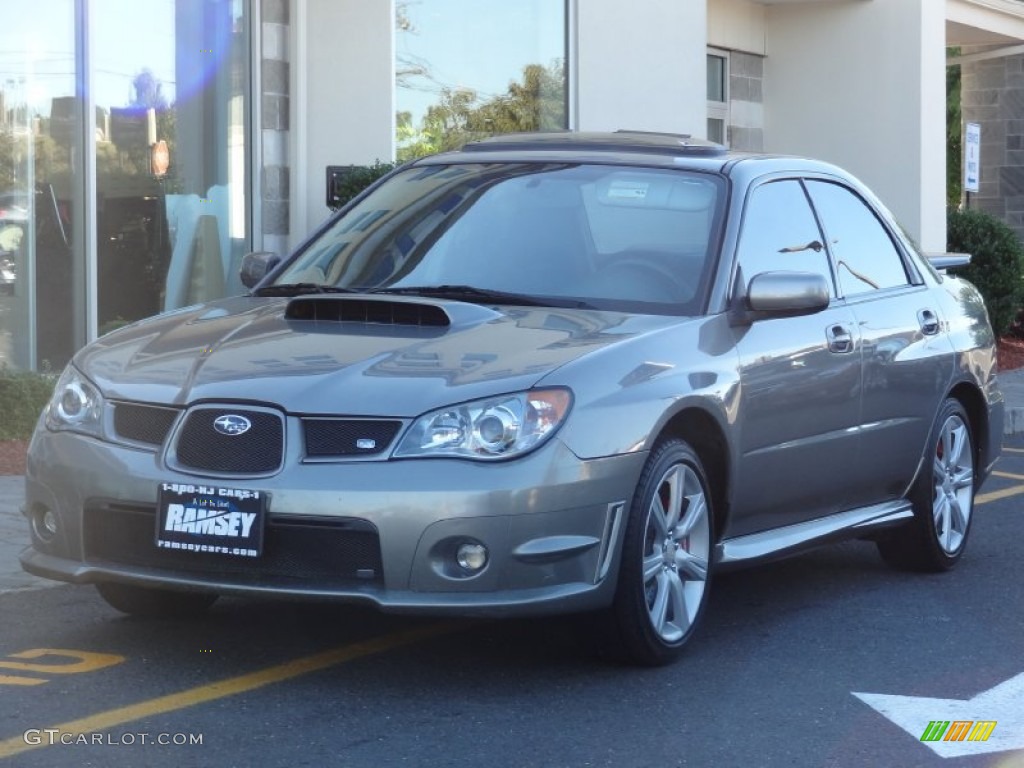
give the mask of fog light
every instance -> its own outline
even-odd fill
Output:
[[[34,531],[38,538],[44,541],[51,541],[57,533],[58,525],[58,521],[56,516],[50,509],[40,506],[35,509],[32,519]]]
[[[456,552],[456,559],[460,567],[467,571],[474,572],[478,571],[484,568],[488,561],[488,550],[483,544],[476,542],[466,542],[459,545]]]

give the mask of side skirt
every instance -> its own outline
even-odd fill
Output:
[[[903,499],[852,510],[772,530],[727,539],[717,544],[715,552],[715,564],[724,569],[757,563],[789,556],[831,541],[861,537],[874,530],[900,523],[913,517],[912,507],[909,501]]]

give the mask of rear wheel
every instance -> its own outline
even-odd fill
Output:
[[[977,479],[974,444],[968,417],[962,405],[952,397],[943,403],[931,435],[926,463],[911,494],[915,518],[905,526],[891,532],[877,542],[885,562],[900,568],[928,571],[945,571],[956,565],[963,553],[973,517],[973,508]]]
[[[126,614],[147,617],[188,617],[202,614],[215,602],[218,596],[212,593],[196,592],[181,592],[110,582],[95,584],[98,592],[109,605]]]
[[[642,474],[632,502],[624,537],[618,586],[614,602],[606,619],[615,654],[628,662],[651,666],[666,664],[676,658],[695,630],[704,612],[708,595],[713,534],[711,499],[706,474],[699,458],[687,443],[678,439],[669,439],[658,444],[652,452]]]

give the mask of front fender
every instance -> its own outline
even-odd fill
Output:
[[[649,450],[661,431],[675,416],[689,408],[700,409],[714,420],[726,434],[735,425],[739,391],[738,361],[727,320],[723,315],[668,328],[615,347],[603,349],[560,368],[545,378],[540,385],[561,385],[570,387],[575,393],[574,411],[560,433],[561,440],[578,456],[585,459]]]

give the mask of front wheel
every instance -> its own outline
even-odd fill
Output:
[[[878,543],[880,553],[889,564],[902,568],[925,571],[945,571],[956,565],[963,553],[973,517],[973,509],[977,478],[974,445],[968,416],[959,401],[950,397],[942,405],[930,438],[929,449],[921,474],[911,493],[915,518],[906,525],[884,536]]]
[[[706,606],[710,582],[710,566],[713,542],[713,519],[707,475],[698,456],[684,440],[670,439],[659,443],[648,458],[632,501],[624,537],[617,593],[607,620],[617,648],[617,654],[630,662],[650,666],[666,664],[676,658],[697,627]]]

